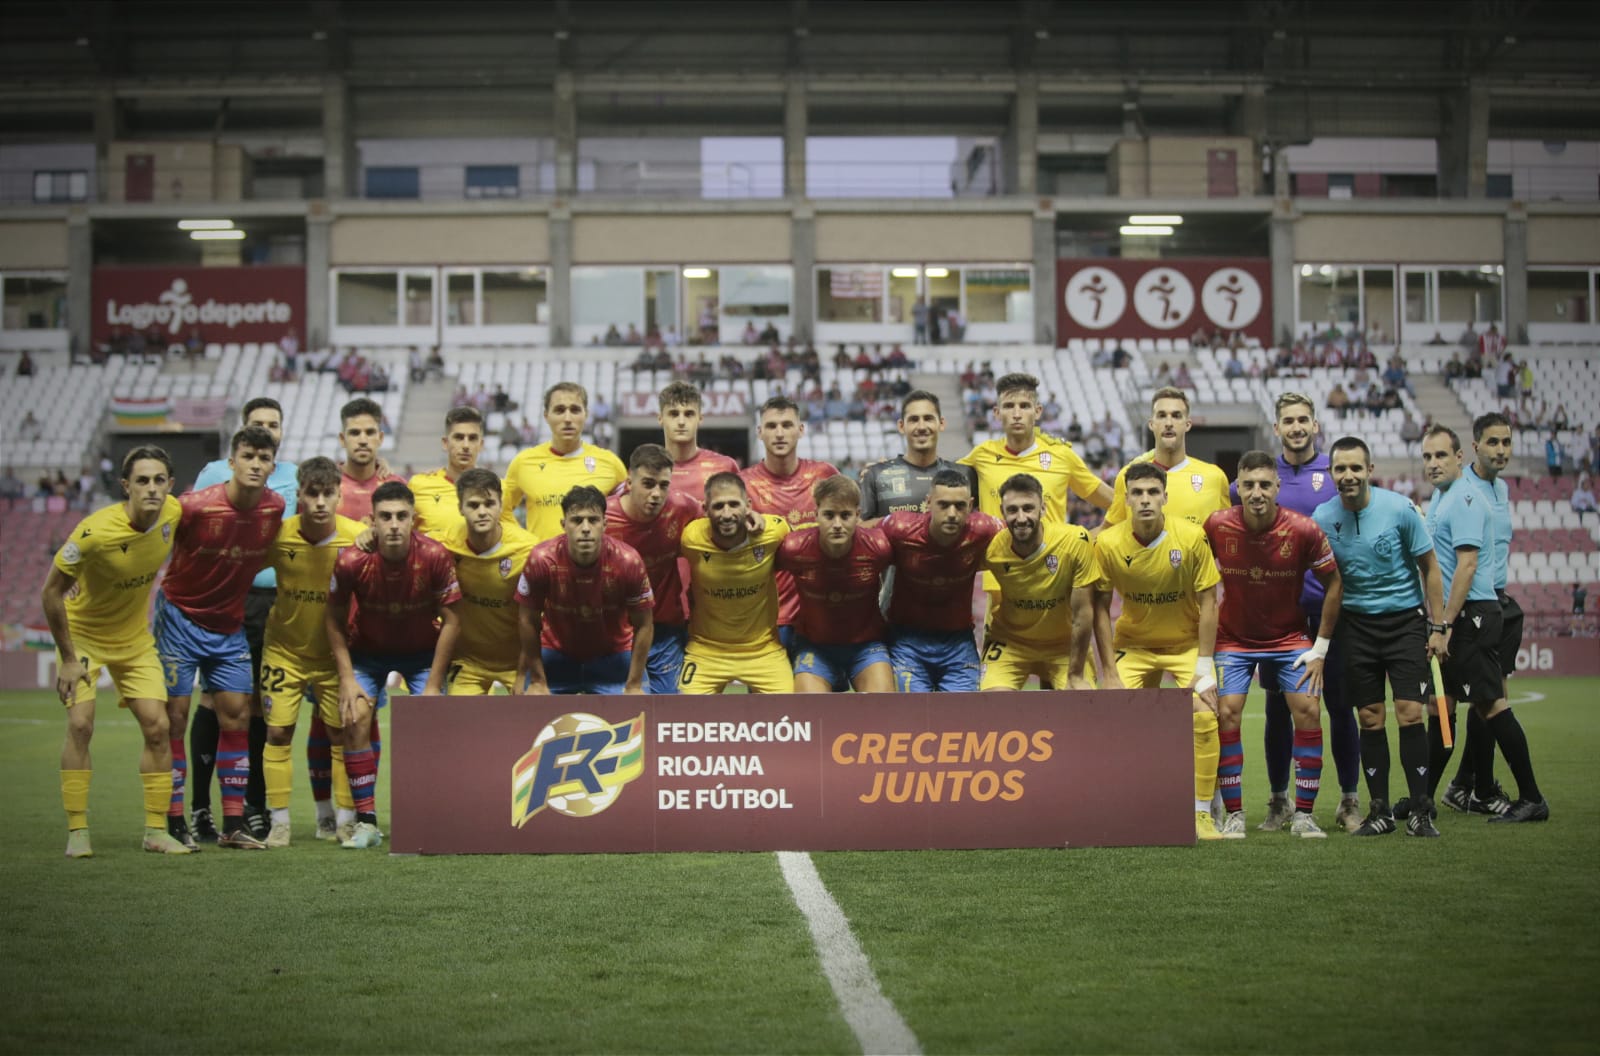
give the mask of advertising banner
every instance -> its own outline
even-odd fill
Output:
[[[703,402],[702,418],[746,418],[749,414],[746,394],[735,391],[707,391],[702,393]],[[656,393],[635,391],[619,394],[616,413],[621,417],[655,417],[658,413],[658,399]]]
[[[305,347],[306,271],[300,266],[261,266],[257,267],[104,267],[94,269],[92,281],[92,340],[97,344],[108,341],[117,333],[148,333],[154,328],[167,343],[182,343],[194,332],[205,343],[277,342],[291,331]]]
[[[1183,690],[857,695],[400,698],[393,706],[391,847],[395,853],[565,853],[1185,845],[1193,842],[1193,750],[1190,696]]]
[[[1264,258],[1139,260],[1114,258],[1068,259],[1058,260],[1057,330],[1060,342],[1072,337],[1106,339],[1189,338],[1198,330],[1240,331],[1269,345],[1272,336],[1270,261]]]

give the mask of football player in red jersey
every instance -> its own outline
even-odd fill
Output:
[[[751,508],[757,513],[784,517],[791,531],[815,525],[817,512],[812,490],[818,481],[837,474],[837,468],[826,462],[800,458],[797,445],[805,430],[799,406],[785,395],[770,397],[762,406],[759,417],[759,434],[765,453],[762,460],[742,471],[741,476],[747,487]],[[792,625],[798,617],[799,601],[791,576],[781,570],[776,577],[779,600],[778,631],[780,639],[792,658],[794,654]]]
[[[1242,504],[1210,515],[1204,526],[1224,582],[1214,657],[1220,683],[1218,716],[1220,748],[1217,782],[1227,814],[1220,831],[1244,836],[1246,829],[1241,787],[1243,755],[1240,739],[1240,718],[1251,681],[1259,667],[1263,682],[1285,694],[1294,722],[1295,812],[1288,828],[1301,838],[1321,838],[1325,835],[1311,816],[1320,785],[1323,752],[1319,698],[1322,687],[1324,660],[1339,614],[1343,583],[1325,534],[1311,518],[1278,505],[1279,477],[1275,458],[1264,451],[1249,451],[1240,460],[1236,487]],[[1309,641],[1299,599],[1308,571],[1321,583],[1325,591],[1316,643]]]
[[[739,472],[738,463],[731,457],[701,448],[698,442],[698,434],[702,419],[703,397],[700,389],[691,383],[678,381],[664,387],[658,397],[658,418],[663,430],[665,449],[671,460],[671,492],[675,495],[684,495],[699,503],[703,502],[705,481],[718,472]],[[659,605],[660,591],[659,584],[655,584]]]
[[[648,681],[651,693],[676,693],[687,636],[688,612],[679,555],[683,528],[702,515],[702,500],[676,491],[677,471],[667,450],[656,444],[642,444],[631,453],[626,491],[607,497],[605,528],[607,536],[631,545],[645,563],[655,601],[653,616],[653,638],[647,662]]]
[[[194,849],[194,839],[183,817],[184,778],[187,770],[183,747],[196,675],[212,695],[219,726],[217,770],[223,789],[224,828],[218,846],[263,851],[267,846],[245,825],[244,802],[249,770],[248,745],[249,702],[254,680],[250,653],[243,629],[246,598],[253,579],[265,565],[283,519],[285,499],[265,486],[275,464],[277,441],[267,429],[249,425],[234,434],[230,444],[230,480],[180,497],[183,513],[175,534],[171,563],[157,599],[155,635],[165,674],[174,774],[173,798],[168,814],[169,834]]]
[[[642,694],[653,632],[654,596],[645,562],[631,546],[605,535],[606,498],[597,488],[582,484],[569,490],[561,503],[563,534],[538,545],[529,555],[517,588],[521,645],[518,681],[524,692],[536,694]]]
[[[340,682],[337,710],[318,708],[331,733],[343,738],[345,768],[355,805],[355,825],[341,846],[353,849],[377,847],[383,838],[376,825],[374,798],[378,762],[371,741],[372,714],[387,703],[385,684],[390,671],[400,673],[411,693],[442,695],[460,627],[456,607],[462,598],[450,551],[415,530],[413,492],[402,482],[387,481],[372,494],[376,549],[370,552],[350,546],[337,559],[323,620]]]
[[[860,490],[856,483],[840,474],[820,480],[813,490],[819,524],[787,535],[780,547],[776,567],[792,576],[800,601],[794,642],[795,692],[834,692],[852,686],[859,692],[894,692],[895,684],[886,644],[887,629],[877,603],[882,574],[892,564],[893,552],[882,529],[861,527]]]
[[[890,655],[900,692],[973,692],[979,688],[980,665],[973,629],[973,580],[982,565],[989,543],[1004,527],[998,519],[976,511],[969,475],[959,470],[941,470],[933,479],[926,513],[897,512],[884,519],[879,525],[891,543],[894,556],[894,586],[888,614],[891,631]]]

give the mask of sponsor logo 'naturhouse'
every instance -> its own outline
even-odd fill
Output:
[[[184,279],[176,278],[169,289],[159,295],[158,302],[120,303],[111,297],[106,300],[106,324],[144,330],[154,325],[166,327],[170,334],[178,334],[183,327],[201,324],[234,328],[244,325],[288,324],[293,321],[292,305],[273,299],[258,301],[219,301],[213,298],[197,304]]]
[[[645,714],[614,725],[588,712],[561,715],[540,730],[531,749],[518,760],[512,771],[512,824],[519,829],[546,807],[569,817],[587,817],[603,811],[615,802],[624,786],[644,773],[645,761]]]

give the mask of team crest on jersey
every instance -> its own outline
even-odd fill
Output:
[[[511,822],[518,829],[547,807],[568,817],[581,818],[599,813],[614,803],[625,786],[645,772],[644,714],[614,725],[589,713],[569,713],[558,717],[538,732],[531,749],[513,766]]]
[[[1191,474],[1191,484],[1194,491],[1198,493],[1203,490],[1204,482],[1204,477],[1200,474]]]
[[[1046,557],[1045,562],[1046,568],[1051,574],[1055,574],[1058,570],[1059,562],[1057,555],[1051,554]]]
[[[1039,464],[1042,469],[1049,469],[1052,463],[1052,455],[1048,452],[1041,452],[1038,457]]]
[[[499,562],[499,573],[502,578],[509,576],[512,569],[512,561],[508,556]]]
[[[1279,551],[1279,557],[1286,559],[1292,555],[1293,543],[1291,539],[1285,539],[1281,545]]]
[[[1311,479],[1313,491],[1322,491],[1326,482],[1326,477],[1324,473],[1320,472],[1313,472]]]
[[[1173,568],[1180,568],[1182,563],[1182,552],[1178,549],[1173,549],[1169,551],[1169,560]]]
[[[164,543],[169,543],[171,539],[171,524],[162,524],[162,538]]]
[[[68,542],[62,548],[60,552],[61,558],[64,563],[69,565],[78,563],[81,559],[81,552],[78,546],[72,542]]]
[[[752,552],[755,561],[759,563],[764,560],[767,548],[763,545],[757,545]]]
[[[587,471],[591,473],[595,471],[597,463],[595,458],[591,456],[587,456],[584,460],[584,464]]]

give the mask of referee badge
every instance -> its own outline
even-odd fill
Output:
[[[1182,563],[1182,552],[1178,549],[1173,549],[1169,551],[1169,561],[1174,569],[1180,568]]]
[[[1042,469],[1049,469],[1052,463],[1052,455],[1048,452],[1041,452],[1038,457],[1039,464]]]

